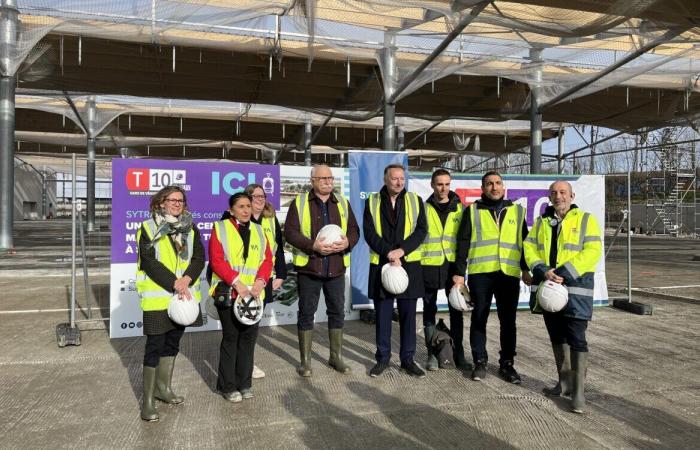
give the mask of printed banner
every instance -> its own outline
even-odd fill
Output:
[[[535,220],[544,210],[549,203],[548,196],[548,186],[557,179],[565,179],[572,184],[575,197],[574,202],[580,208],[594,215],[600,226],[604,226],[605,191],[604,176],[589,175],[579,176],[535,175],[503,175],[506,191],[505,198],[523,206],[526,210],[526,218],[528,227],[532,226]],[[457,193],[466,207],[481,196],[481,175],[469,175],[457,173],[453,173],[451,184],[451,189]],[[608,304],[608,296],[605,272],[605,260],[601,257],[595,273],[594,306],[604,306]],[[433,191],[430,185],[431,173],[413,173],[411,180],[411,190],[419,195],[425,200],[431,195]],[[519,302],[519,308],[529,308],[530,289],[521,282],[521,288]],[[447,310],[447,299],[443,291],[439,291],[438,298],[438,305],[441,310]]]
[[[362,231],[363,216],[365,201],[369,195],[380,190],[384,184],[383,177],[383,171],[387,165],[397,163],[408,167],[408,153],[383,151],[379,152],[367,151],[349,151],[350,203],[357,219],[361,235],[359,242],[353,249],[351,256],[352,302],[353,309],[372,309],[374,304],[367,298],[368,287],[369,265],[369,247],[364,239]],[[406,185],[408,189],[408,173],[406,173]]]
[[[137,250],[136,234],[142,222],[150,218],[149,204],[151,196],[165,186],[175,184],[183,188],[187,195],[188,208],[191,212],[206,252],[213,223],[221,218],[223,211],[227,210],[230,195],[242,191],[249,183],[257,183],[262,185],[270,202],[278,209],[280,203],[279,180],[279,166],[239,163],[218,162],[214,163],[176,160],[134,159],[112,159],[112,222],[110,308],[110,337],[142,336],[142,313],[135,285]],[[190,331],[206,331],[220,328],[219,321],[207,320],[203,301],[201,305],[206,323],[201,327],[186,329]],[[202,300],[206,298],[209,287],[206,281],[206,268],[201,277]]]

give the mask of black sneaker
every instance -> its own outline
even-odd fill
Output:
[[[401,363],[401,368],[405,371],[410,375],[419,378],[423,378],[427,375],[414,361],[409,361],[411,362]]]
[[[378,377],[389,367],[388,363],[379,362],[375,364],[375,365],[370,371],[370,376],[373,377]]]
[[[513,361],[502,361],[500,365],[498,372],[499,376],[500,376],[506,381],[510,383],[517,384],[521,384],[521,378],[513,366]]]
[[[476,361],[475,366],[472,372],[472,379],[476,381],[480,381],[484,379],[486,376],[487,371],[486,369],[487,365],[486,361]]]

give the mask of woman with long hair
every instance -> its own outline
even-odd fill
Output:
[[[210,265],[213,271],[210,294],[218,291],[220,282],[231,289],[230,295],[233,300],[239,296],[245,298],[249,296],[264,299],[266,286],[272,272],[272,253],[261,225],[251,222],[252,208],[250,195],[244,192],[239,192],[230,197],[229,204],[231,217],[215,223],[210,237],[209,248]],[[259,321],[253,324],[245,324],[236,317],[232,305],[217,305],[223,333],[220,352],[217,388],[225,399],[232,402],[239,402],[253,397],[252,378],[255,345],[257,337]]]
[[[137,233],[138,254],[136,287],[140,297],[143,314],[143,331],[147,335],[143,366],[143,402],[140,417],[146,421],[158,421],[159,416],[155,406],[155,399],[172,404],[181,404],[184,398],[173,393],[171,386],[175,358],[179,351],[179,342],[186,328],[170,319],[167,309],[172,297],[177,293],[179,301],[200,301],[199,278],[205,264],[205,254],[198,230],[193,225],[184,190],[177,186],[167,186],[152,196],[150,204],[151,219],[143,222]],[[199,315],[191,326],[201,326],[201,309]]]

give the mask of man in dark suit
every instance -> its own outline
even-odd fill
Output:
[[[377,350],[375,355],[377,363],[370,371],[370,376],[375,377],[381,375],[388,366],[391,354],[391,334],[393,307],[396,299],[399,313],[401,347],[400,352],[401,368],[411,375],[421,378],[426,374],[414,361],[416,342],[416,308],[417,298],[424,296],[424,287],[421,263],[421,246],[427,234],[427,227],[423,203],[420,197],[414,193],[405,191],[405,169],[401,164],[391,164],[384,169],[384,187],[377,193],[372,193],[366,201],[363,222],[364,236],[370,248],[370,265],[368,285],[368,297],[373,299],[376,316],[376,334]],[[382,267],[386,264],[401,266],[407,272],[409,280],[408,288],[402,293],[394,295],[382,287],[381,276]]]

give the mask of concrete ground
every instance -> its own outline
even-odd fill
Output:
[[[56,260],[69,255],[69,222],[17,223],[16,254],[0,256],[0,291],[8,294],[0,304],[0,338],[5,343],[0,358],[0,448],[422,448],[696,448],[700,433],[700,364],[697,360],[700,331],[697,321],[700,304],[692,300],[648,297],[639,300],[654,305],[653,316],[637,316],[610,308],[597,308],[589,328],[590,363],[587,382],[588,414],[570,414],[567,400],[542,396],[541,389],[555,381],[553,358],[541,317],[519,311],[517,367],[524,379],[520,386],[507,384],[496,376],[499,325],[494,313],[488,328],[491,359],[488,378],[478,383],[456,370],[439,370],[420,380],[410,378],[395,365],[378,379],[366,375],[373,362],[374,328],[358,321],[347,322],[345,356],[354,372],[342,376],[327,368],[328,342],[325,325],[318,325],[314,350],[314,377],[304,380],[294,372],[298,356],[295,326],[261,328],[255,361],[268,375],[254,382],[255,398],[231,405],[214,392],[220,339],[219,332],[189,333],[182,339],[182,353],[176,363],[174,389],[187,398],[182,406],[159,405],[160,423],[142,423],[139,414],[144,337],[110,340],[104,329],[83,330],[81,347],[57,348],[55,326],[67,320],[69,265]],[[639,237],[634,240],[634,285],[682,293],[684,297],[698,298],[698,288],[663,288],[699,285],[700,242]],[[104,314],[108,315],[108,263],[99,258],[109,255],[107,231],[92,237],[90,290]],[[609,283],[623,285],[627,276],[622,253],[614,247],[607,266]],[[425,346],[419,341],[416,360],[425,361]],[[82,281],[79,277],[77,296],[84,305]],[[398,351],[398,327],[394,329],[394,351]],[[99,329],[100,321],[82,325]]]

